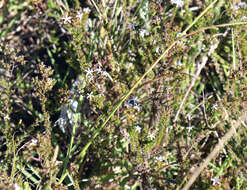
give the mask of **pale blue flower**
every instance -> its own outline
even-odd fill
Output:
[[[136,131],[140,133],[142,129],[138,124],[136,127]]]
[[[135,23],[129,23],[131,24],[131,27],[134,31],[137,26]]]
[[[219,179],[216,177],[215,177],[211,179],[213,187],[214,186],[217,184],[220,184]]]
[[[158,161],[162,162],[164,159],[164,155],[159,155],[161,156],[157,156],[154,158]]]

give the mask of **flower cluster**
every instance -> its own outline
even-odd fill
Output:
[[[132,98],[128,100],[125,104],[125,107],[130,108],[128,107],[132,107],[137,110],[140,111],[141,107],[141,105],[136,102],[138,101],[136,97],[132,96]]]
[[[89,14],[90,13],[90,9],[88,8],[84,8],[82,12],[81,11],[77,11],[76,19],[77,18],[80,20],[82,20],[83,16],[83,14]],[[64,24],[68,24],[67,23],[71,24],[72,17],[70,16],[67,15],[69,14],[65,14],[62,18]]]

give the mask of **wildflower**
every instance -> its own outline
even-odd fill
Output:
[[[177,8],[182,7],[184,5],[184,1],[180,0],[171,0],[171,4],[175,4]]]
[[[134,109],[138,109],[136,110],[140,111],[141,105],[139,104],[135,104],[134,107]]]
[[[102,74],[103,71],[102,71],[101,67],[99,67],[96,69],[97,73],[98,74]]]
[[[90,83],[93,79],[93,75],[89,75],[88,78],[88,79]]]
[[[86,75],[88,78],[88,75],[93,75],[93,69],[92,71],[89,67],[86,71]]]
[[[188,129],[189,134],[190,132],[194,127],[195,126],[193,126],[189,126]]]
[[[87,93],[87,99],[91,100],[92,99],[94,95],[93,96],[93,92],[89,93]]]
[[[82,20],[83,14],[82,12],[78,11],[77,10],[77,14],[76,17],[80,19],[78,20]]]
[[[181,37],[182,35],[181,31],[180,33],[179,31],[176,35],[177,38]]]
[[[157,47],[156,46],[155,52],[158,53],[159,53],[159,49],[161,48]]]
[[[68,17],[68,15],[67,15],[61,19],[65,20],[64,21],[64,24],[68,23],[72,23],[71,22],[72,17]]]
[[[123,105],[128,108],[133,106],[132,105],[130,102],[130,101],[128,101]]]
[[[105,96],[103,91],[97,95],[100,97]]]
[[[183,65],[181,61],[179,61],[181,60],[177,61],[177,65],[180,67]]]
[[[37,145],[38,141],[37,139],[32,139],[29,145],[29,146],[33,146]]]
[[[130,100],[131,103],[132,101],[135,106],[137,103],[137,98],[133,96],[132,97]]]
[[[164,160],[164,156],[162,155],[158,156],[157,156],[154,158],[158,161],[162,162]]]
[[[125,103],[125,106],[128,107],[133,107],[133,108],[138,110],[139,111],[140,111],[141,105],[137,103],[137,98],[133,96],[132,97],[131,99],[126,102],[128,103]]]
[[[139,33],[142,38],[145,36],[146,32],[145,30],[141,30],[140,33]]]
[[[212,107],[212,109],[217,110],[218,106],[217,104],[213,104]]]
[[[10,118],[8,114],[4,117],[4,120],[10,120]]]
[[[211,179],[213,187],[214,186],[217,184],[220,184],[219,179],[216,177],[215,177]]]
[[[140,133],[142,129],[141,128],[138,124],[136,127],[136,131]]]
[[[151,139],[151,140],[155,139],[155,135],[151,133],[151,135],[150,133],[147,137]]]
[[[137,26],[135,23],[129,23],[131,24],[131,27],[134,31]]]
[[[90,11],[90,9],[88,8],[84,8],[83,11],[84,13],[88,14]]]

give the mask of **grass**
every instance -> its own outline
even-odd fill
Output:
[[[7,189],[184,189],[245,189],[247,185],[245,164],[246,144],[246,76],[246,17],[247,5],[243,2],[209,0],[205,2],[179,1],[159,1],[117,0],[99,1],[93,0],[82,3],[78,1],[34,1],[8,1],[3,3],[0,20],[1,32],[0,49],[0,89],[1,93],[0,104],[0,159],[0,189]]]

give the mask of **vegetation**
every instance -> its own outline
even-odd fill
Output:
[[[246,149],[247,91],[247,46],[246,42],[247,4],[243,1],[207,0],[203,1],[181,0],[90,0],[86,1],[72,0],[1,0],[0,5],[0,173],[0,189],[57,189],[61,190],[100,189],[247,189]]]

